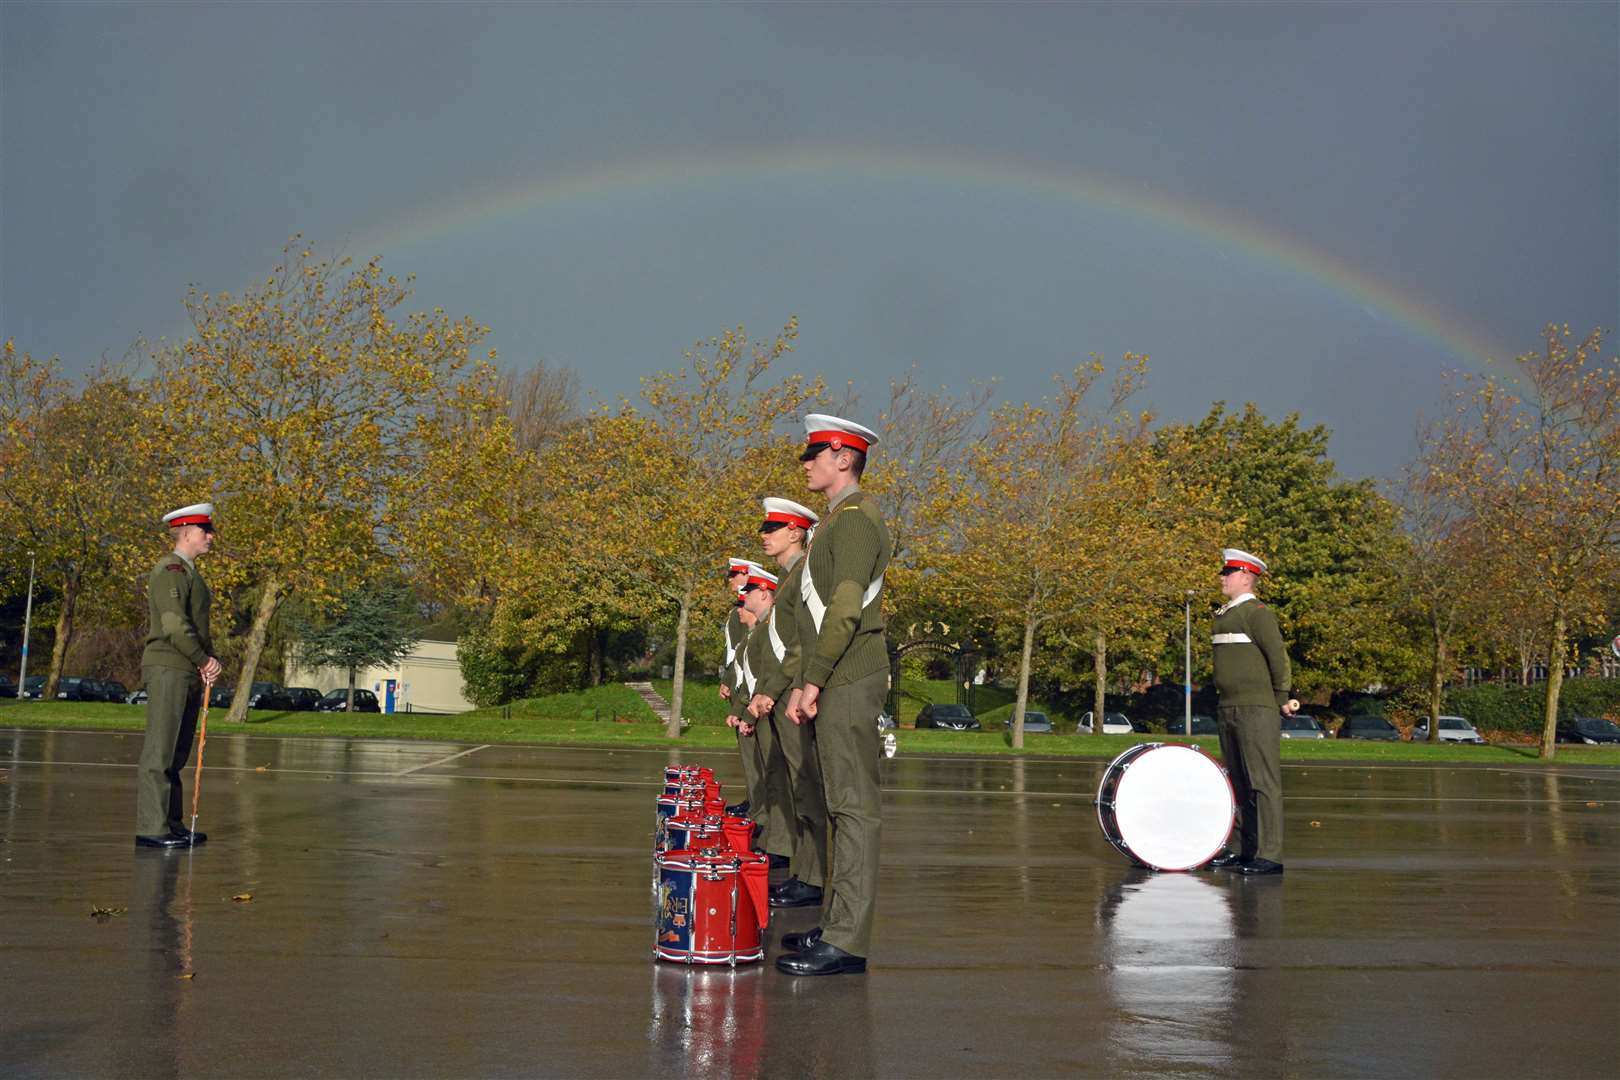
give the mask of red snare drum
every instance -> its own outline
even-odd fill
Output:
[[[692,851],[727,848],[727,838],[723,830],[726,819],[718,816],[699,816],[688,813],[682,813],[666,819],[662,835],[655,845],[655,853],[683,849]]]
[[[656,856],[659,881],[655,901],[655,958],[687,964],[734,964],[758,961],[764,957],[761,932],[768,920],[768,859],[765,855],[739,854],[733,852],[674,850]]]
[[[723,819],[723,827],[724,839],[731,850],[740,854],[748,854],[753,852],[754,823],[746,817],[727,815]]]

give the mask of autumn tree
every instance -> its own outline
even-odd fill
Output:
[[[446,567],[451,548],[472,559],[478,551],[459,538],[488,511],[448,504],[461,493],[441,483],[446,469],[459,468],[464,476],[497,459],[504,427],[467,419],[469,412],[499,410],[490,369],[471,355],[486,329],[436,310],[400,315],[410,285],[386,274],[376,258],[363,265],[319,260],[295,238],[272,274],[239,297],[192,290],[187,303],[194,332],[181,346],[157,357],[156,388],[167,435],[188,450],[178,483],[217,502],[222,541],[210,577],[226,587],[252,585],[258,598],[243,648],[241,672],[229,719],[240,722],[272,619],[288,596],[301,595],[316,605],[333,601],[377,558],[407,558],[406,541],[434,542],[423,561]],[[486,435],[467,444],[471,431]]]
[[[7,341],[0,362],[0,504],[8,521],[3,543],[7,563],[26,566],[28,549],[36,553],[40,574],[56,592],[55,630],[43,697],[53,698],[85,604],[95,606],[118,622],[128,619],[130,583],[149,567],[162,543],[163,497],[177,497],[173,489],[160,490],[154,478],[165,448],[150,438],[143,391],[122,374],[105,369],[91,373],[80,387],[61,375],[59,363],[36,361]]]
[[[296,622],[297,652],[300,665],[309,669],[334,665],[347,671],[346,711],[353,712],[357,672],[360,668],[391,665],[408,655],[419,639],[419,615],[408,587],[400,580],[383,580],[350,589],[320,611],[305,615]]]
[[[1428,452],[1434,457],[1437,480],[1476,517],[1499,564],[1514,568],[1509,587],[1538,618],[1548,666],[1540,756],[1554,757],[1556,724],[1565,663],[1570,659],[1572,639],[1601,620],[1605,606],[1620,587],[1620,361],[1603,358],[1604,332],[1598,329],[1577,340],[1567,326],[1545,326],[1541,350],[1517,357],[1511,374],[1469,379],[1452,414],[1438,429]]]

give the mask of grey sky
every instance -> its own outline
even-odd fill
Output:
[[[1460,334],[1505,358],[1532,346],[1542,322],[1613,327],[1620,321],[1620,18],[1615,4],[1097,5],[112,5],[0,5],[0,335],[80,368],[145,336],[182,333],[186,284],[235,291],[267,271],[290,234],[418,276],[417,302],[482,320],[507,366],[544,358],[575,366],[599,393],[633,392],[637,376],[677,363],[683,346],[741,321],[763,336],[797,313],[804,328],[793,366],[855,383],[872,400],[913,361],[937,385],[999,375],[1006,396],[1033,397],[1089,351],[1151,353],[1150,402],[1171,417],[1198,415],[1217,397],[1328,424],[1348,473],[1388,472],[1406,457],[1417,412],[1440,408],[1444,371],[1483,362],[1454,352]],[[1196,212],[1207,231],[1020,179],[1084,177]],[[487,192],[552,192],[497,214],[448,214]],[[1368,283],[1435,319],[1425,327],[1343,285]],[[1279,264],[1254,239],[1283,238],[1300,261]],[[738,162],[695,178],[691,161]],[[1349,267],[1349,279],[1324,280],[1313,266]]]

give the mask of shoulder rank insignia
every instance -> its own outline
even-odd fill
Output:
[[[185,567],[179,564],[166,564],[164,567],[165,570],[185,574]]]

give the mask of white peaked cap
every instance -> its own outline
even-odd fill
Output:
[[[762,586],[772,590],[776,590],[778,583],[777,576],[757,566],[750,570],[746,585],[755,586]]]
[[[799,503],[782,498],[768,497],[762,500],[766,522],[780,522],[806,529],[819,522],[819,516],[813,511]]]
[[[1229,567],[1246,570],[1257,575],[1264,575],[1267,571],[1267,564],[1257,556],[1239,549],[1227,548],[1223,550],[1223,568]]]
[[[864,452],[879,442],[878,434],[871,429],[855,422],[827,414],[811,413],[804,418],[808,446],[825,443],[836,444],[835,449],[850,448]]]
[[[212,518],[215,510],[212,503],[199,503],[180,508],[163,515],[162,522],[174,529],[187,525],[197,525],[212,529]]]

